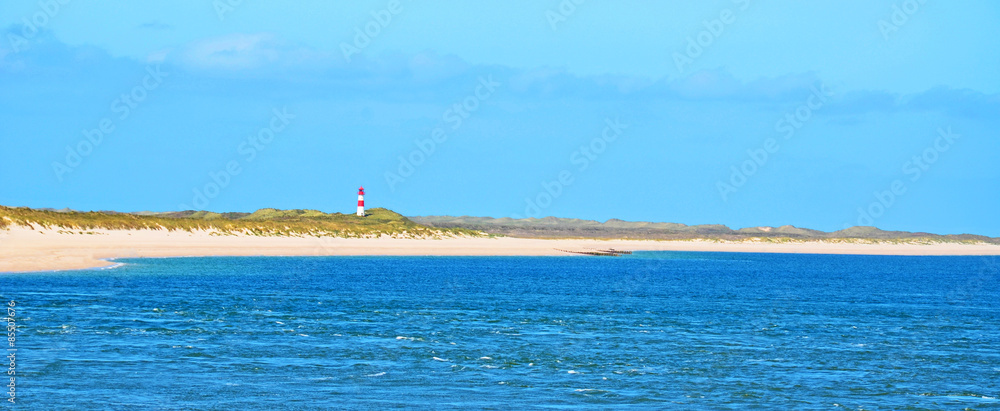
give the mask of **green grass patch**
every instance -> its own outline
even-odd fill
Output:
[[[421,238],[462,235],[473,236],[485,236],[482,232],[461,228],[433,228],[418,224],[399,214],[384,208],[369,209],[366,216],[361,217],[354,214],[326,213],[316,210],[280,210],[268,208],[251,213],[218,213],[202,211],[155,213],[144,215],[108,212],[60,212],[0,206],[0,229],[12,224],[28,227],[63,228],[80,231],[98,229],[127,230],[161,230],[174,231],[213,230],[225,234],[247,234],[261,236],[372,237],[384,235]]]

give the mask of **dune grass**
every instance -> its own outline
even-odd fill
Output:
[[[17,225],[33,228],[63,228],[75,230],[109,229],[114,230],[147,230],[187,231],[202,230],[215,231],[225,234],[244,234],[262,236],[375,237],[382,235],[419,238],[450,236],[483,236],[481,232],[460,228],[432,228],[418,224],[399,214],[387,209],[379,208],[368,210],[365,217],[339,213],[328,214],[315,210],[292,210],[262,209],[252,213],[217,213],[201,211],[192,211],[141,215],[126,213],[102,212],[61,212],[0,206],[0,229],[10,225]]]

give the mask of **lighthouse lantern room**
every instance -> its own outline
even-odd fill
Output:
[[[358,199],[357,212],[357,216],[362,216],[362,218],[365,214],[364,209],[364,189],[365,188],[361,187],[358,190]]]

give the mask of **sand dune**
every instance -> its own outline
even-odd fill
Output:
[[[810,242],[784,243],[748,242],[603,240],[566,239],[555,240],[510,238],[394,239],[390,238],[366,239],[293,237],[223,236],[203,231],[198,232],[137,230],[88,230],[83,233],[58,229],[36,230],[13,225],[7,230],[0,229],[0,272],[19,272],[79,269],[109,266],[114,264],[107,259],[146,257],[215,256],[400,255],[432,255],[445,256],[468,255],[497,255],[545,256],[570,255],[556,249],[578,250],[612,248],[627,250],[649,250],[849,254],[915,255],[1000,255],[1000,246],[989,244],[873,244]]]

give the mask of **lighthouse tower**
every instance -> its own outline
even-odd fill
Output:
[[[358,191],[358,197],[357,216],[361,216],[363,217],[365,215],[364,210],[364,188],[360,187]]]

